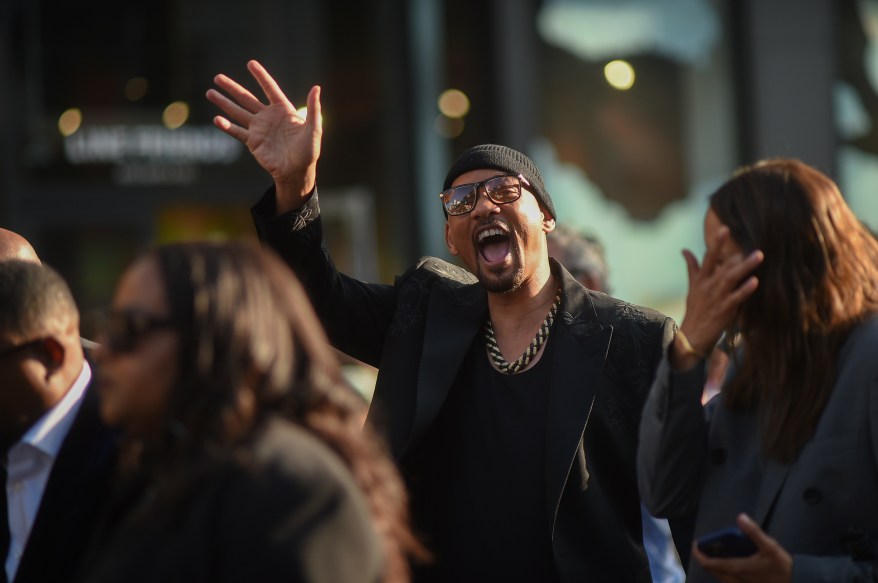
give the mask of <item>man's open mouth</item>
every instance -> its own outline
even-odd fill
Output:
[[[492,227],[480,231],[477,235],[477,247],[482,258],[489,263],[495,263],[503,261],[509,253],[510,245],[510,236],[505,230],[497,227]]]

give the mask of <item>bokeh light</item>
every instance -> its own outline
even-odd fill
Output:
[[[613,60],[604,67],[604,74],[607,81],[613,88],[624,91],[629,89],[635,84],[635,71],[631,64],[623,60]]]
[[[82,121],[82,114],[80,109],[76,108],[69,108],[60,115],[58,122],[58,128],[63,137],[67,137],[73,135],[80,128]]]
[[[169,104],[164,110],[162,118],[165,126],[169,129],[177,129],[187,122],[189,115],[189,106],[184,102],[179,101]]]
[[[136,77],[131,79],[126,83],[125,90],[125,95],[128,100],[133,102],[141,100],[146,94],[148,90],[148,83],[146,79],[141,77]]]
[[[303,120],[307,120],[308,114],[308,110],[307,106],[303,106],[296,110],[296,114],[302,118]],[[320,120],[321,124],[326,124],[326,118],[321,112]]]
[[[440,114],[434,121],[434,127],[439,135],[445,138],[455,138],[461,135],[465,127],[465,124],[463,120],[459,118],[452,118],[442,114]]]
[[[457,89],[448,89],[443,91],[438,100],[438,108],[444,116],[455,119],[464,117],[470,111],[470,101],[466,94]]]

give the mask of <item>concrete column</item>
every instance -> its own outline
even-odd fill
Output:
[[[441,91],[444,78],[444,58],[443,45],[444,29],[443,6],[439,0],[408,0],[411,104],[413,125],[412,134],[414,169],[414,181],[417,213],[419,246],[423,254],[444,257],[449,256],[444,241],[444,228],[438,195],[441,190],[450,163],[447,143],[435,130],[434,121],[438,113],[437,100]]]
[[[832,175],[835,168],[836,136],[833,115],[832,90],[835,79],[834,12],[832,0],[741,0],[741,26],[742,118],[745,122],[744,133],[743,163],[774,156],[796,157]]]
[[[502,144],[526,152],[533,135],[536,122],[536,66],[537,42],[535,25],[536,13],[531,0],[493,0],[492,7],[495,70],[494,83],[495,89],[493,97],[497,106],[497,117],[495,121]]]

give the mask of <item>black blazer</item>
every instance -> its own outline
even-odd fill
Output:
[[[153,476],[147,469],[118,489],[104,516],[78,580],[86,583],[146,582],[165,583],[281,582],[290,583],[379,583],[383,575],[384,559],[380,540],[374,527],[367,503],[344,463],[322,442],[307,431],[279,417],[268,416],[244,442],[231,445],[227,455],[193,462],[191,479],[174,505],[154,503]]]
[[[74,574],[85,551],[102,506],[107,497],[116,459],[115,435],[100,419],[94,378],[87,388],[77,415],[54,463],[30,534],[14,580],[16,583],[70,581]]]
[[[642,543],[641,516],[635,469],[635,458],[640,412],[657,365],[674,332],[673,320],[662,315],[586,289],[553,259],[552,270],[562,280],[562,299],[554,332],[546,459],[546,535],[552,542],[556,567],[563,581],[652,581]],[[317,218],[303,227],[293,214],[274,217],[274,194],[272,189],[252,210],[259,236],[283,256],[306,287],[333,344],[342,351],[380,369],[369,417],[385,430],[393,454],[405,471],[408,457],[438,415],[463,359],[487,317],[487,293],[469,272],[435,258],[425,258],[390,285],[366,284],[337,272],[323,242],[321,219]]]

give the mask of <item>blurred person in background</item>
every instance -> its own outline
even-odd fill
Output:
[[[38,264],[42,263],[34,248],[29,241],[19,234],[8,229],[0,228],[0,261],[11,260],[18,260],[30,262]],[[86,356],[90,358],[90,352],[98,345],[93,341],[81,336],[79,340],[86,352]],[[81,331],[89,328],[88,323],[92,320],[87,313],[79,313],[79,324]]]
[[[833,181],[818,171],[798,161],[777,158],[743,168],[712,195],[704,224],[706,250],[702,263],[685,250],[689,281],[686,313],[676,337],[659,369],[642,417],[638,463],[643,499],[657,516],[672,516],[697,511],[695,538],[736,525],[753,547],[747,557],[717,558],[695,548],[687,575],[693,583],[718,579],[727,582],[878,581],[878,361],[875,357],[878,335],[878,243],[853,214]],[[725,331],[734,340],[730,368],[720,394],[702,408],[701,400],[706,374],[705,359]]]
[[[536,164],[521,152],[494,143],[475,146],[462,153],[448,171],[436,211],[444,213],[446,245],[467,269],[428,256],[390,285],[361,282],[336,271],[323,240],[315,173],[323,135],[318,86],[309,93],[307,118],[303,118],[262,66],[252,60],[247,66],[269,99],[267,105],[224,74],[214,80],[231,98],[211,88],[207,97],[230,117],[215,117],[216,126],[243,142],[276,183],[252,210],[260,237],[280,253],[304,283],[335,346],[380,370],[369,419],[384,422],[392,451],[411,485],[413,517],[437,561],[415,574],[418,581],[650,582],[649,564],[643,548],[640,506],[635,473],[635,453],[640,412],[654,369],[673,333],[673,322],[662,314],[589,291],[547,254],[546,235],[555,227],[555,210]]]
[[[555,258],[583,285],[589,289],[610,294],[609,273],[603,245],[594,237],[581,233],[574,229],[563,224],[557,224],[554,230],[548,234],[548,255]]]
[[[401,479],[376,438],[361,426],[362,401],[343,383],[337,363],[302,288],[286,266],[266,250],[246,243],[192,243],[159,247],[134,262],[120,279],[99,351],[101,410],[104,419],[124,432],[121,483],[102,524],[81,579],[88,582],[145,581],[407,582],[407,552],[419,549],[407,526],[406,498]]]
[[[0,315],[0,438],[2,489],[3,496],[0,508],[0,552],[4,558],[3,581],[68,581],[75,573],[108,490],[116,457],[115,437],[100,420],[92,368],[85,359],[79,335],[79,313],[67,283],[53,269],[40,265],[32,247],[22,238],[6,230],[0,236]]]

